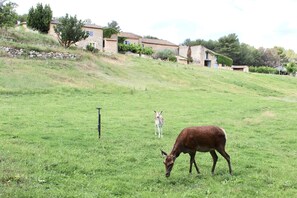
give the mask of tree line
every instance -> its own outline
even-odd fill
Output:
[[[292,50],[287,50],[282,47],[266,48],[261,47],[257,49],[256,48],[245,43],[240,43],[238,36],[234,33],[222,37],[217,40],[208,40],[208,41],[201,39],[194,40],[186,39],[183,43],[183,45],[191,46],[198,45],[202,45],[211,50],[229,57],[233,59],[233,64],[236,65],[261,66],[271,66],[269,67],[285,66],[289,63],[297,63],[297,54]]]

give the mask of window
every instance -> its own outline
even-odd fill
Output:
[[[207,51],[206,54],[206,58],[204,59],[208,59],[208,57],[209,53]]]
[[[90,37],[94,36],[94,35],[93,31],[85,31],[88,32]]]
[[[130,43],[130,41],[126,41],[125,39],[124,44],[125,44],[129,45]]]

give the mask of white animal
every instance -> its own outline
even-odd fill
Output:
[[[163,137],[162,130],[163,125],[164,123],[164,119],[162,115],[162,111],[160,112],[154,111],[155,113],[155,135],[158,135],[159,138]]]

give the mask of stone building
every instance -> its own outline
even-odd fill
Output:
[[[178,54],[179,46],[166,40],[160,39],[154,39],[142,38],[140,41],[141,44],[145,47],[150,47],[155,51],[161,51],[167,49],[173,51],[177,56]]]
[[[124,37],[125,39],[124,44],[139,44],[143,46],[144,47],[150,47],[155,51],[159,51],[167,49],[172,50],[177,56],[178,54],[178,50],[179,46],[166,40],[161,39],[157,39],[143,38],[143,37],[133,33],[125,32],[121,32],[116,36],[119,37]],[[113,37],[115,36],[117,35],[113,35]]]
[[[214,68],[218,68],[219,66],[219,64],[217,62],[217,58],[216,53],[208,49],[201,45],[197,45],[199,46],[191,46],[191,56],[193,59],[193,63],[196,64],[203,66]],[[179,56],[183,57],[187,57],[188,46],[179,46]]]
[[[86,48],[87,45],[91,45],[97,49],[101,51],[103,50],[103,27],[93,24],[87,24],[83,26],[83,30],[87,31],[89,33],[89,37],[76,43],[77,46],[81,48]],[[57,38],[57,36],[54,30],[54,26],[58,24],[59,22],[56,20],[52,20],[50,24],[49,35],[51,35],[56,38]]]

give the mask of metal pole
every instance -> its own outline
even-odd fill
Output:
[[[97,108],[98,112],[98,134],[100,140],[101,134],[101,116],[100,112],[101,108],[99,107]]]

